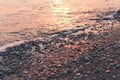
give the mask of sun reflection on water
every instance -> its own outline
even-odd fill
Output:
[[[53,0],[54,3],[58,4],[62,4],[62,1],[60,0]]]
[[[53,0],[54,4],[50,5],[51,13],[52,17],[52,21],[53,20],[55,24],[65,24],[69,23],[71,19],[68,14],[70,12],[70,8],[68,4],[66,2],[65,4],[63,0]]]

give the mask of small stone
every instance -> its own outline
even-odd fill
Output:
[[[111,71],[109,70],[104,71],[107,73]]]
[[[0,62],[2,62],[3,61],[3,57],[1,55],[0,57]]]
[[[113,74],[113,78],[116,78],[115,74],[114,76]]]
[[[65,41],[70,40],[68,38],[64,38]]]
[[[63,65],[59,64],[56,66],[60,67]]]
[[[43,67],[39,67],[38,71],[43,71],[45,69]]]
[[[42,77],[42,80],[48,80],[48,78],[46,77]]]
[[[102,80],[112,80],[109,78],[105,78]]]
[[[78,37],[81,38],[82,38],[87,36],[87,33],[81,33],[83,34],[79,34]]]
[[[94,33],[92,32],[88,32],[88,38],[90,39],[94,37]]]
[[[61,72],[62,75],[68,75],[68,72],[66,71]]]
[[[82,74],[78,73],[77,72],[76,76],[80,76]]]
[[[25,72],[25,74],[29,72],[27,71],[23,71],[24,74]]]
[[[51,75],[54,75],[56,73],[52,72]]]
[[[108,32],[104,32],[103,35],[109,35],[109,33]]]
[[[3,79],[5,76],[6,75],[2,72],[0,72],[0,80],[4,80]]]
[[[0,70],[4,68],[2,67],[4,66],[0,65]]]

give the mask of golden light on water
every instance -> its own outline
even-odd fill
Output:
[[[70,8],[68,4],[66,4],[61,0],[53,0],[54,4],[55,5],[50,5],[52,18],[55,23],[59,24],[64,23],[65,24],[70,22],[70,17],[69,19],[68,13],[70,12]]]
[[[57,4],[61,4],[63,2],[60,0],[53,0],[53,2]]]
[[[103,0],[97,1],[99,0],[0,0],[0,41],[4,43],[9,42],[11,42],[17,40],[27,39],[32,38],[29,36],[29,32],[35,34],[37,34],[37,30],[39,32],[45,32],[50,31],[55,29],[60,30],[69,29],[74,27],[77,25],[91,24],[91,22],[85,21],[82,19],[86,19],[95,16],[95,14],[89,13],[83,13],[86,12],[97,10],[99,10],[103,12],[112,8],[117,9],[119,9],[120,3],[119,4],[120,0],[109,0],[106,2]]]

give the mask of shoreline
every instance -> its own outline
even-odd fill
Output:
[[[5,51],[6,49],[10,47],[15,47],[15,46],[18,46],[22,44],[24,44],[31,41],[35,41],[36,42],[36,41],[41,41],[42,40],[42,41],[45,40],[45,38],[47,38],[50,39],[55,37],[58,37],[63,34],[63,35],[68,35],[79,31],[79,30],[84,30],[90,27],[89,26],[93,26],[89,24],[89,25],[87,25],[87,26],[85,25],[85,26],[78,26],[71,29],[68,29],[68,30],[62,30],[62,31],[54,32],[54,33],[52,33],[52,35],[46,35],[46,37],[43,38],[43,37],[36,37],[37,38],[29,39],[29,40],[20,40],[20,41],[15,41],[11,43],[8,43],[9,44],[3,45],[3,46],[0,46],[0,52],[2,52]],[[88,20],[94,20],[94,21],[104,21],[105,20],[105,21],[112,21],[112,20],[114,21],[115,20],[116,20],[114,16],[117,14],[118,11],[115,12],[106,16],[103,16],[102,18],[98,18],[98,17],[97,18],[90,18]],[[93,25],[94,25],[94,24]]]
[[[39,37],[33,39],[27,40],[16,41],[12,43],[9,43],[5,45],[0,47],[0,52],[5,52],[6,49],[9,48],[20,46],[21,44],[25,44],[33,41],[37,43],[42,42],[40,41],[45,41],[46,39],[48,40],[50,40],[50,39],[58,37],[63,34],[63,35],[67,35],[80,31],[90,27],[87,26],[83,26],[85,27],[78,27],[80,28],[77,27],[69,30],[61,31],[64,33],[60,34],[59,35],[59,31],[57,35],[57,33],[52,33],[54,34],[47,37],[46,38],[45,40],[45,38]]]
[[[72,29],[65,31],[57,32],[51,37],[50,35],[44,42],[44,38],[41,42],[41,38],[40,38],[26,42],[25,44],[21,44],[22,42],[18,45],[16,45],[13,47],[7,48],[5,52],[0,52],[0,65],[0,72],[1,70],[0,76],[1,74],[0,79],[5,80],[23,79],[24,80],[75,80],[81,80],[81,79],[85,80],[89,79],[90,80],[101,80],[99,79],[106,80],[118,80],[120,76],[119,73],[120,73],[119,69],[120,63],[119,59],[120,57],[120,29],[119,25],[120,26],[119,22],[113,21],[104,21],[96,23],[93,27],[93,25],[85,27],[85,29],[79,28]]]

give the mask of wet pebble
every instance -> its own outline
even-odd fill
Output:
[[[88,39],[92,39],[95,35],[93,32],[88,32]]]
[[[42,77],[41,80],[48,80],[48,78],[46,77]]]
[[[3,57],[1,55],[0,57],[0,62],[2,62],[3,61]]]
[[[109,32],[104,32],[103,35],[108,36],[109,34]]]
[[[17,74],[19,77],[18,72],[24,80],[38,80],[36,79],[45,80],[56,80],[60,78],[62,79],[60,80],[64,80],[63,77],[66,80],[97,80],[102,79],[98,76],[104,76],[105,74],[109,75],[113,74],[115,70],[119,70],[120,68],[117,52],[118,54],[119,52],[118,46],[114,46],[117,44],[112,44],[108,46],[109,48],[104,47],[104,45],[106,45],[109,43],[100,43],[96,41],[102,40],[102,37],[96,40],[92,40],[96,35],[92,32],[87,32],[89,33],[84,32],[75,34],[72,34],[72,35],[65,32],[61,32],[63,33],[57,33],[60,35],[56,37],[50,42],[46,42],[46,44],[38,43],[40,44],[38,44],[34,42],[27,43],[26,45],[20,45],[20,47],[8,48],[7,51],[4,56],[4,64],[3,68],[5,66],[7,66],[6,70],[5,67],[1,73],[0,71],[0,79],[3,79],[7,73],[7,76],[9,76],[9,74]],[[93,47],[90,51],[88,48],[96,42],[95,47]],[[101,34],[104,38],[105,35],[108,35],[108,32],[103,32],[105,33]],[[39,54],[40,50],[41,52],[43,49],[45,54]],[[82,42],[81,40],[85,38],[86,39],[88,36],[88,40],[85,40]],[[1,56],[0,58],[0,62],[3,61],[3,59]],[[115,78],[120,75],[116,75],[118,76],[112,76]],[[82,51],[81,53],[82,49],[87,49]],[[30,79],[27,78],[29,75]],[[3,72],[6,71],[6,74]],[[117,59],[116,61],[113,59]],[[63,34],[67,33],[66,34],[66,35]]]
[[[4,72],[0,72],[0,80],[3,80],[5,76],[5,73]]]
[[[83,32],[85,33],[78,34],[77,37],[78,38],[82,38],[87,36],[87,33]]]

